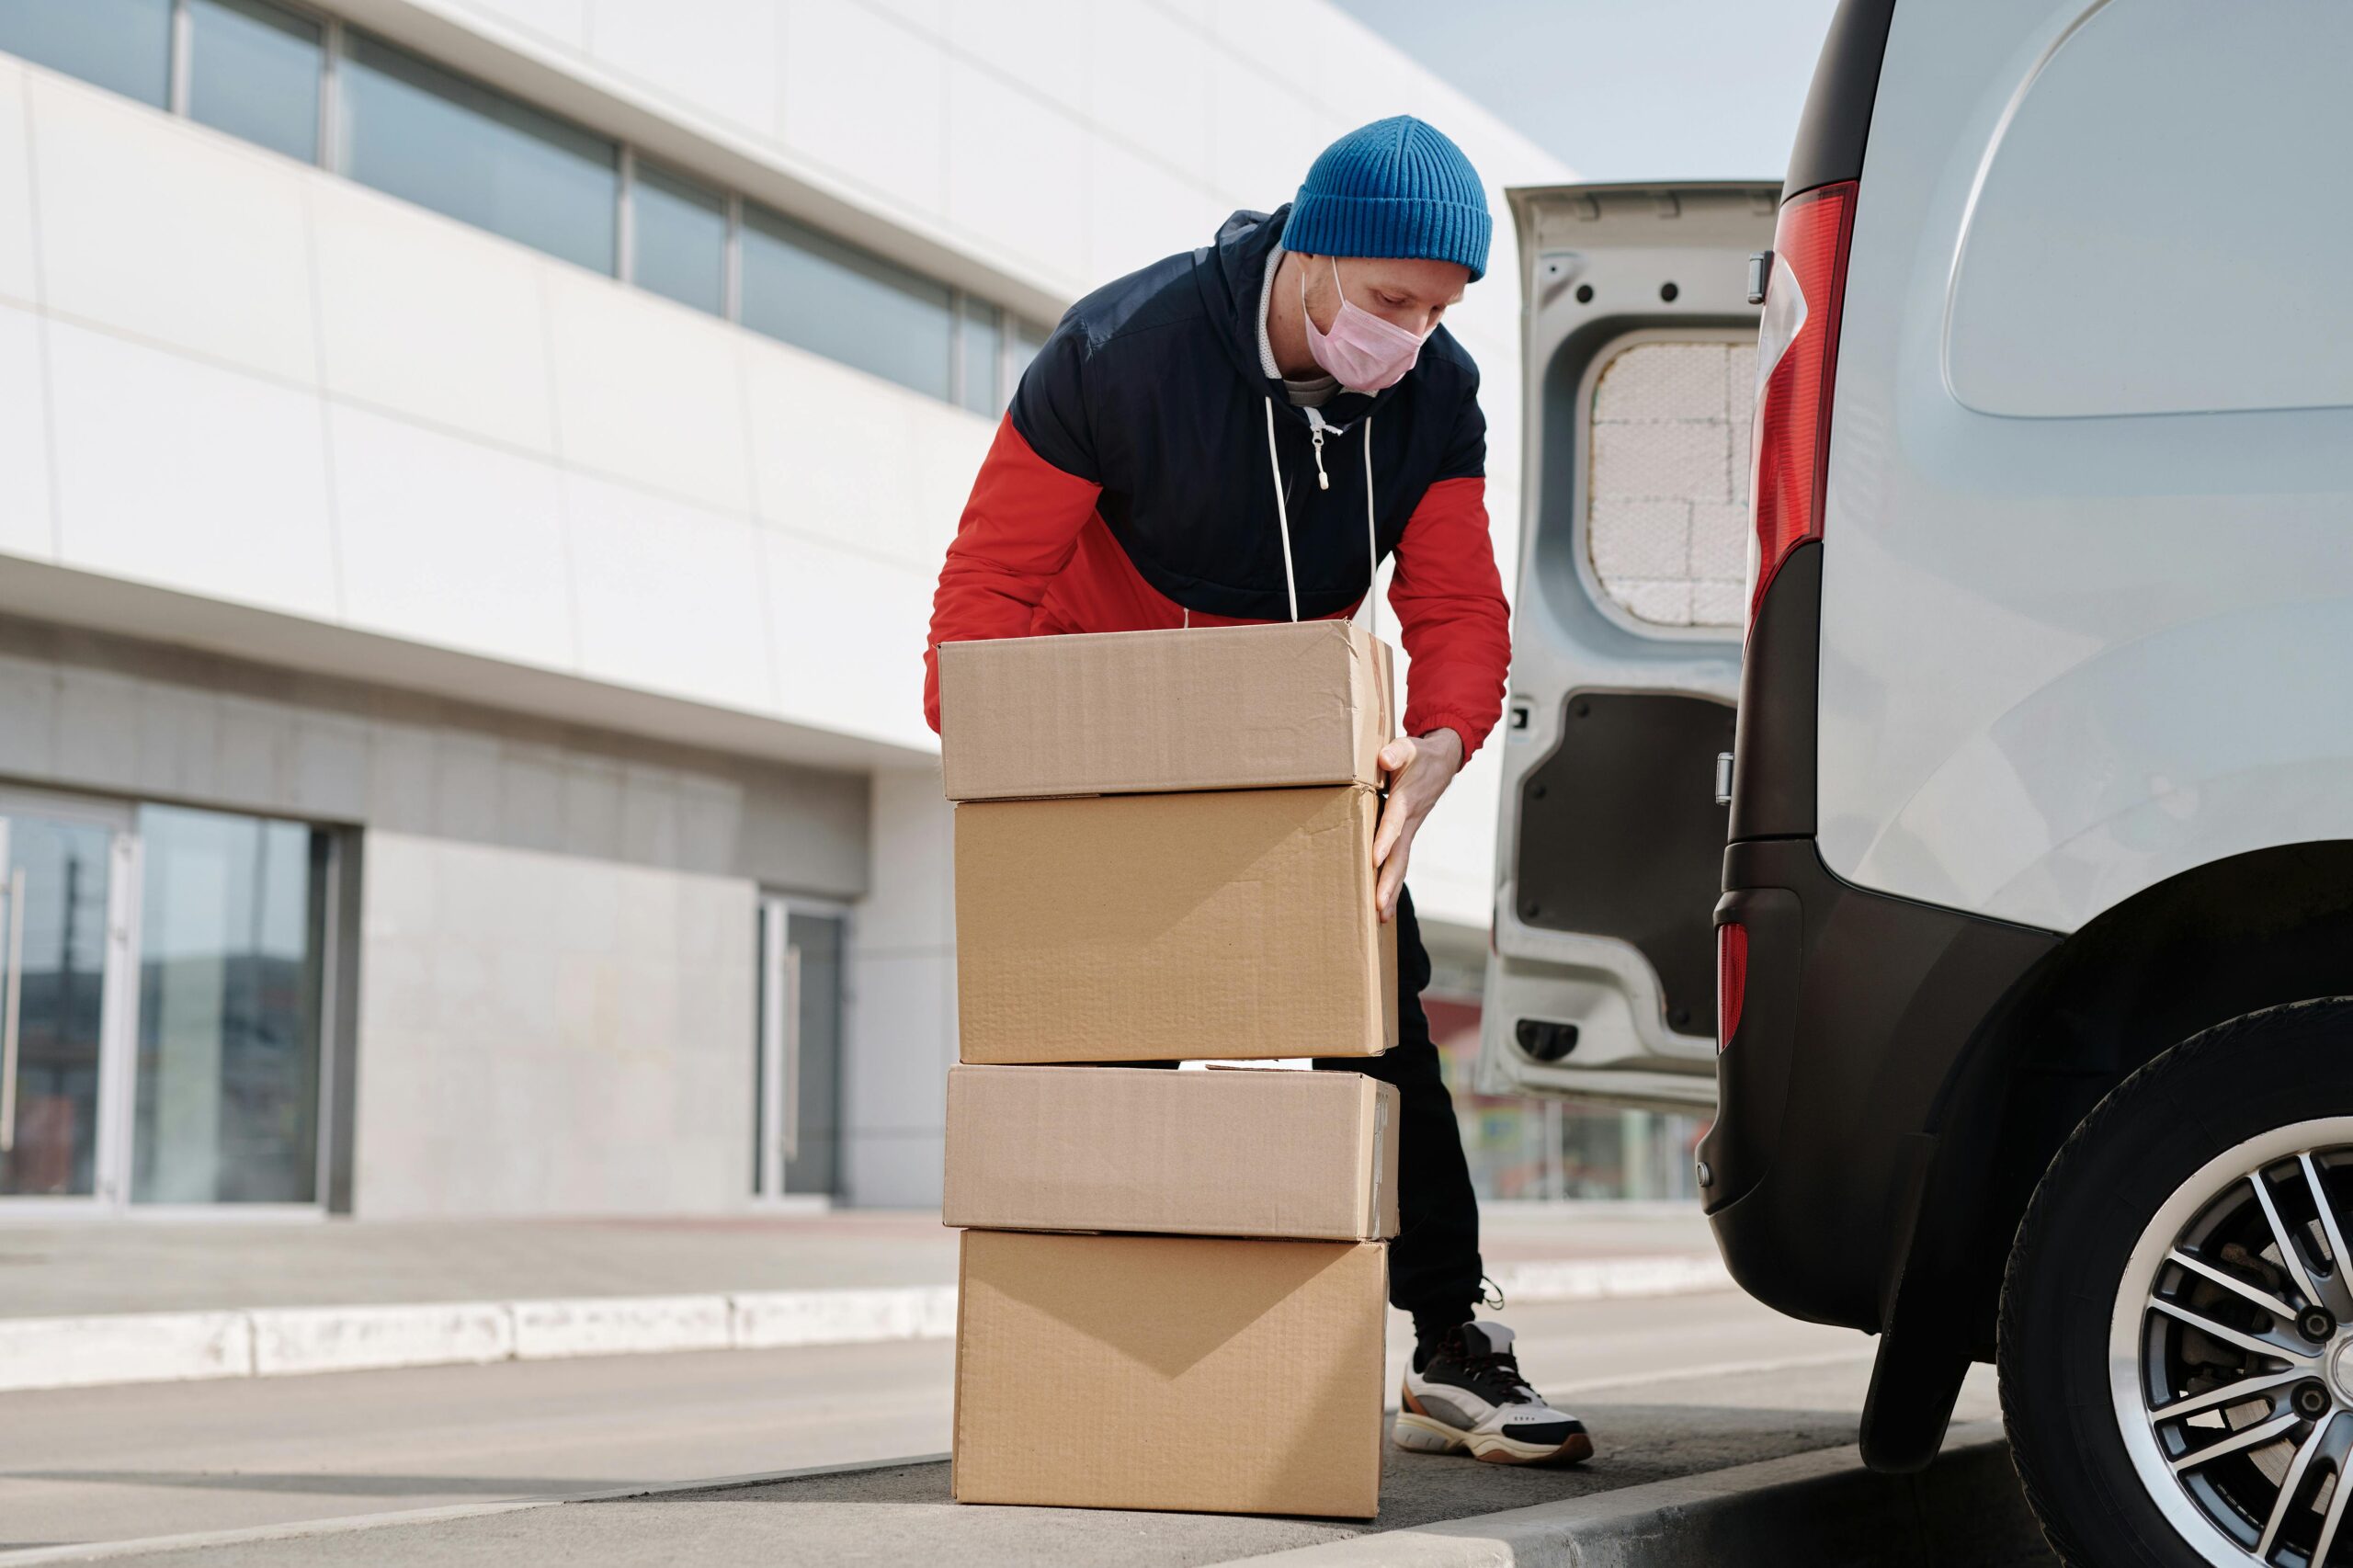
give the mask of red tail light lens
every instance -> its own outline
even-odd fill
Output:
[[[1775,573],[1799,543],[1822,537],[1831,403],[1856,187],[1851,180],[1820,187],[1790,199],[1780,209],[1760,326],[1757,392],[1753,428],[1752,521],[1748,616],[1750,626]]]
[[[1730,1043],[1739,1025],[1744,1001],[1748,943],[1745,926],[1735,922],[1718,926],[1718,1025],[1717,1046],[1720,1052]]]

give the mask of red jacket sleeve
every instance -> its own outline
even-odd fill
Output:
[[[937,649],[941,642],[1028,636],[1048,581],[1069,562],[1085,524],[1093,516],[1100,486],[1059,469],[1038,455],[1007,415],[982,465],[939,575],[926,655],[925,706],[926,719],[936,732],[940,722]]]
[[[1440,726],[1453,729],[1461,739],[1466,760],[1478,748],[1500,716],[1510,655],[1508,616],[1490,540],[1482,476],[1442,479],[1426,490],[1395,550],[1390,597],[1410,664],[1404,732],[1416,737]]]

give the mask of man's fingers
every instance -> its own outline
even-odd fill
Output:
[[[1380,750],[1377,760],[1383,770],[1393,775],[1408,766],[1415,755],[1417,749],[1415,742],[1407,737],[1390,742]]]
[[[1384,924],[1393,918],[1410,856],[1411,833],[1402,834],[1392,852],[1382,864],[1376,886],[1380,918]]]

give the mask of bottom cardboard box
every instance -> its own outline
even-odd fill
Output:
[[[1381,1244],[968,1231],[962,1235],[953,1450],[953,1492],[958,1502],[1361,1517],[1376,1514],[1383,1439],[1386,1247]]]

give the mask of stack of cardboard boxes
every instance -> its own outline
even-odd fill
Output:
[[[944,771],[954,812],[961,1059],[949,1084],[945,1222],[963,1227],[953,1470],[959,1501],[1363,1517],[1377,1511],[1384,1384],[1385,1244],[1395,1229],[1396,1093],[1350,1073],[1142,1070],[1180,1061],[1374,1056],[1395,1041],[1395,928],[1376,919],[1371,857],[1379,751],[1393,729],[1388,648],[1349,624],[1323,623],[954,643],[940,649]]]

